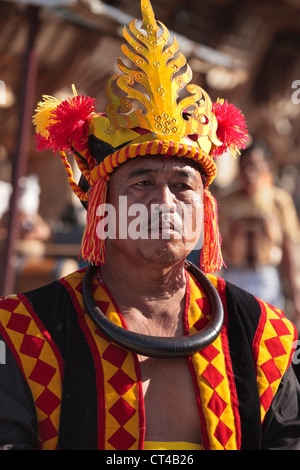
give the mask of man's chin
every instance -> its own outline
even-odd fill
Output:
[[[143,248],[141,247],[137,247],[136,251],[140,258],[152,264],[156,264],[165,266],[169,266],[178,262],[185,259],[189,253],[183,244],[178,247],[178,243],[176,244],[169,241],[168,240],[167,244],[165,240],[158,240],[154,247],[154,243],[149,242],[148,246]]]

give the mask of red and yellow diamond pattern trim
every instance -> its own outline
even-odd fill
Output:
[[[39,448],[43,450],[53,450],[57,448],[61,400],[63,365],[62,359],[56,346],[38,318],[33,311],[26,298],[21,295],[13,295],[2,298],[0,313],[0,331],[17,362],[21,371],[31,390],[37,413]]]
[[[82,301],[82,276],[71,276],[65,279],[65,285],[69,284],[69,288],[73,291],[73,300],[75,294],[80,325],[90,346],[96,368],[98,393],[98,449],[113,450],[137,450],[141,448],[144,434],[144,414],[142,406],[141,383],[137,366],[137,357],[106,339],[85,311]],[[102,312],[107,315],[109,319],[118,325],[124,327],[117,309],[104,287],[96,280],[94,284],[94,297]]]
[[[261,409],[261,421],[263,421],[278,388],[283,375],[291,363],[293,351],[293,343],[297,338],[297,332],[294,326],[284,315],[282,311],[258,299],[260,304],[262,313],[254,341],[253,351],[253,355],[257,370],[257,379]]]
[[[213,343],[198,353],[192,356],[192,362],[196,374],[196,378],[203,416],[202,425],[202,436],[204,443],[206,449],[217,450],[235,450],[240,449],[241,441],[240,419],[239,417],[237,395],[234,382],[227,340],[225,333],[226,323],[221,333]],[[202,291],[202,297],[198,297],[202,290],[201,286],[194,280],[190,279],[191,291],[191,302],[189,316],[190,327],[189,334],[193,334],[205,327],[209,320],[210,314],[209,300]],[[221,280],[213,276],[209,276],[211,281],[220,293],[222,286],[220,285]]]

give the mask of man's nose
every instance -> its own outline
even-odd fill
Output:
[[[176,198],[172,191],[171,190],[168,184],[160,184],[162,185],[157,185],[154,189],[152,193],[152,199],[151,203],[153,204],[164,205],[164,207],[168,210],[172,210],[176,208]]]

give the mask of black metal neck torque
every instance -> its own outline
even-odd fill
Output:
[[[219,335],[223,325],[224,317],[223,305],[217,291],[213,285],[203,272],[191,263],[186,260],[186,268],[201,284],[210,302],[211,308],[211,316],[207,325],[200,331],[192,335],[173,337],[150,336],[130,331],[118,326],[106,317],[97,305],[93,297],[92,282],[97,266],[90,265],[86,271],[83,282],[83,299],[88,313],[99,329],[104,335],[116,344],[130,351],[147,357],[164,358],[176,358],[185,356],[189,356],[203,349],[212,343]]]

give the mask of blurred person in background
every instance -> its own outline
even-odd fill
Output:
[[[51,230],[48,223],[43,219],[39,212],[40,196],[40,187],[37,175],[33,174],[28,174],[30,175],[21,178],[19,183],[21,188],[20,197],[18,203],[17,219],[18,221],[19,239],[26,240],[32,240],[47,241],[51,235]],[[1,182],[0,193],[1,200],[0,211],[0,234],[0,238],[5,239],[7,235],[7,229],[9,216],[10,200],[12,189],[10,184],[8,183]]]
[[[255,142],[242,152],[240,159],[240,186],[221,199],[219,205],[220,223],[223,246],[223,255],[227,267],[224,271],[224,279],[235,284],[281,309],[285,307],[285,294],[289,295],[293,303],[292,317],[299,329],[300,323],[300,293],[297,284],[297,267],[295,261],[295,248],[300,239],[299,234],[299,221],[293,200],[289,193],[275,185],[273,176],[274,172],[272,156],[268,147],[263,142]]]

